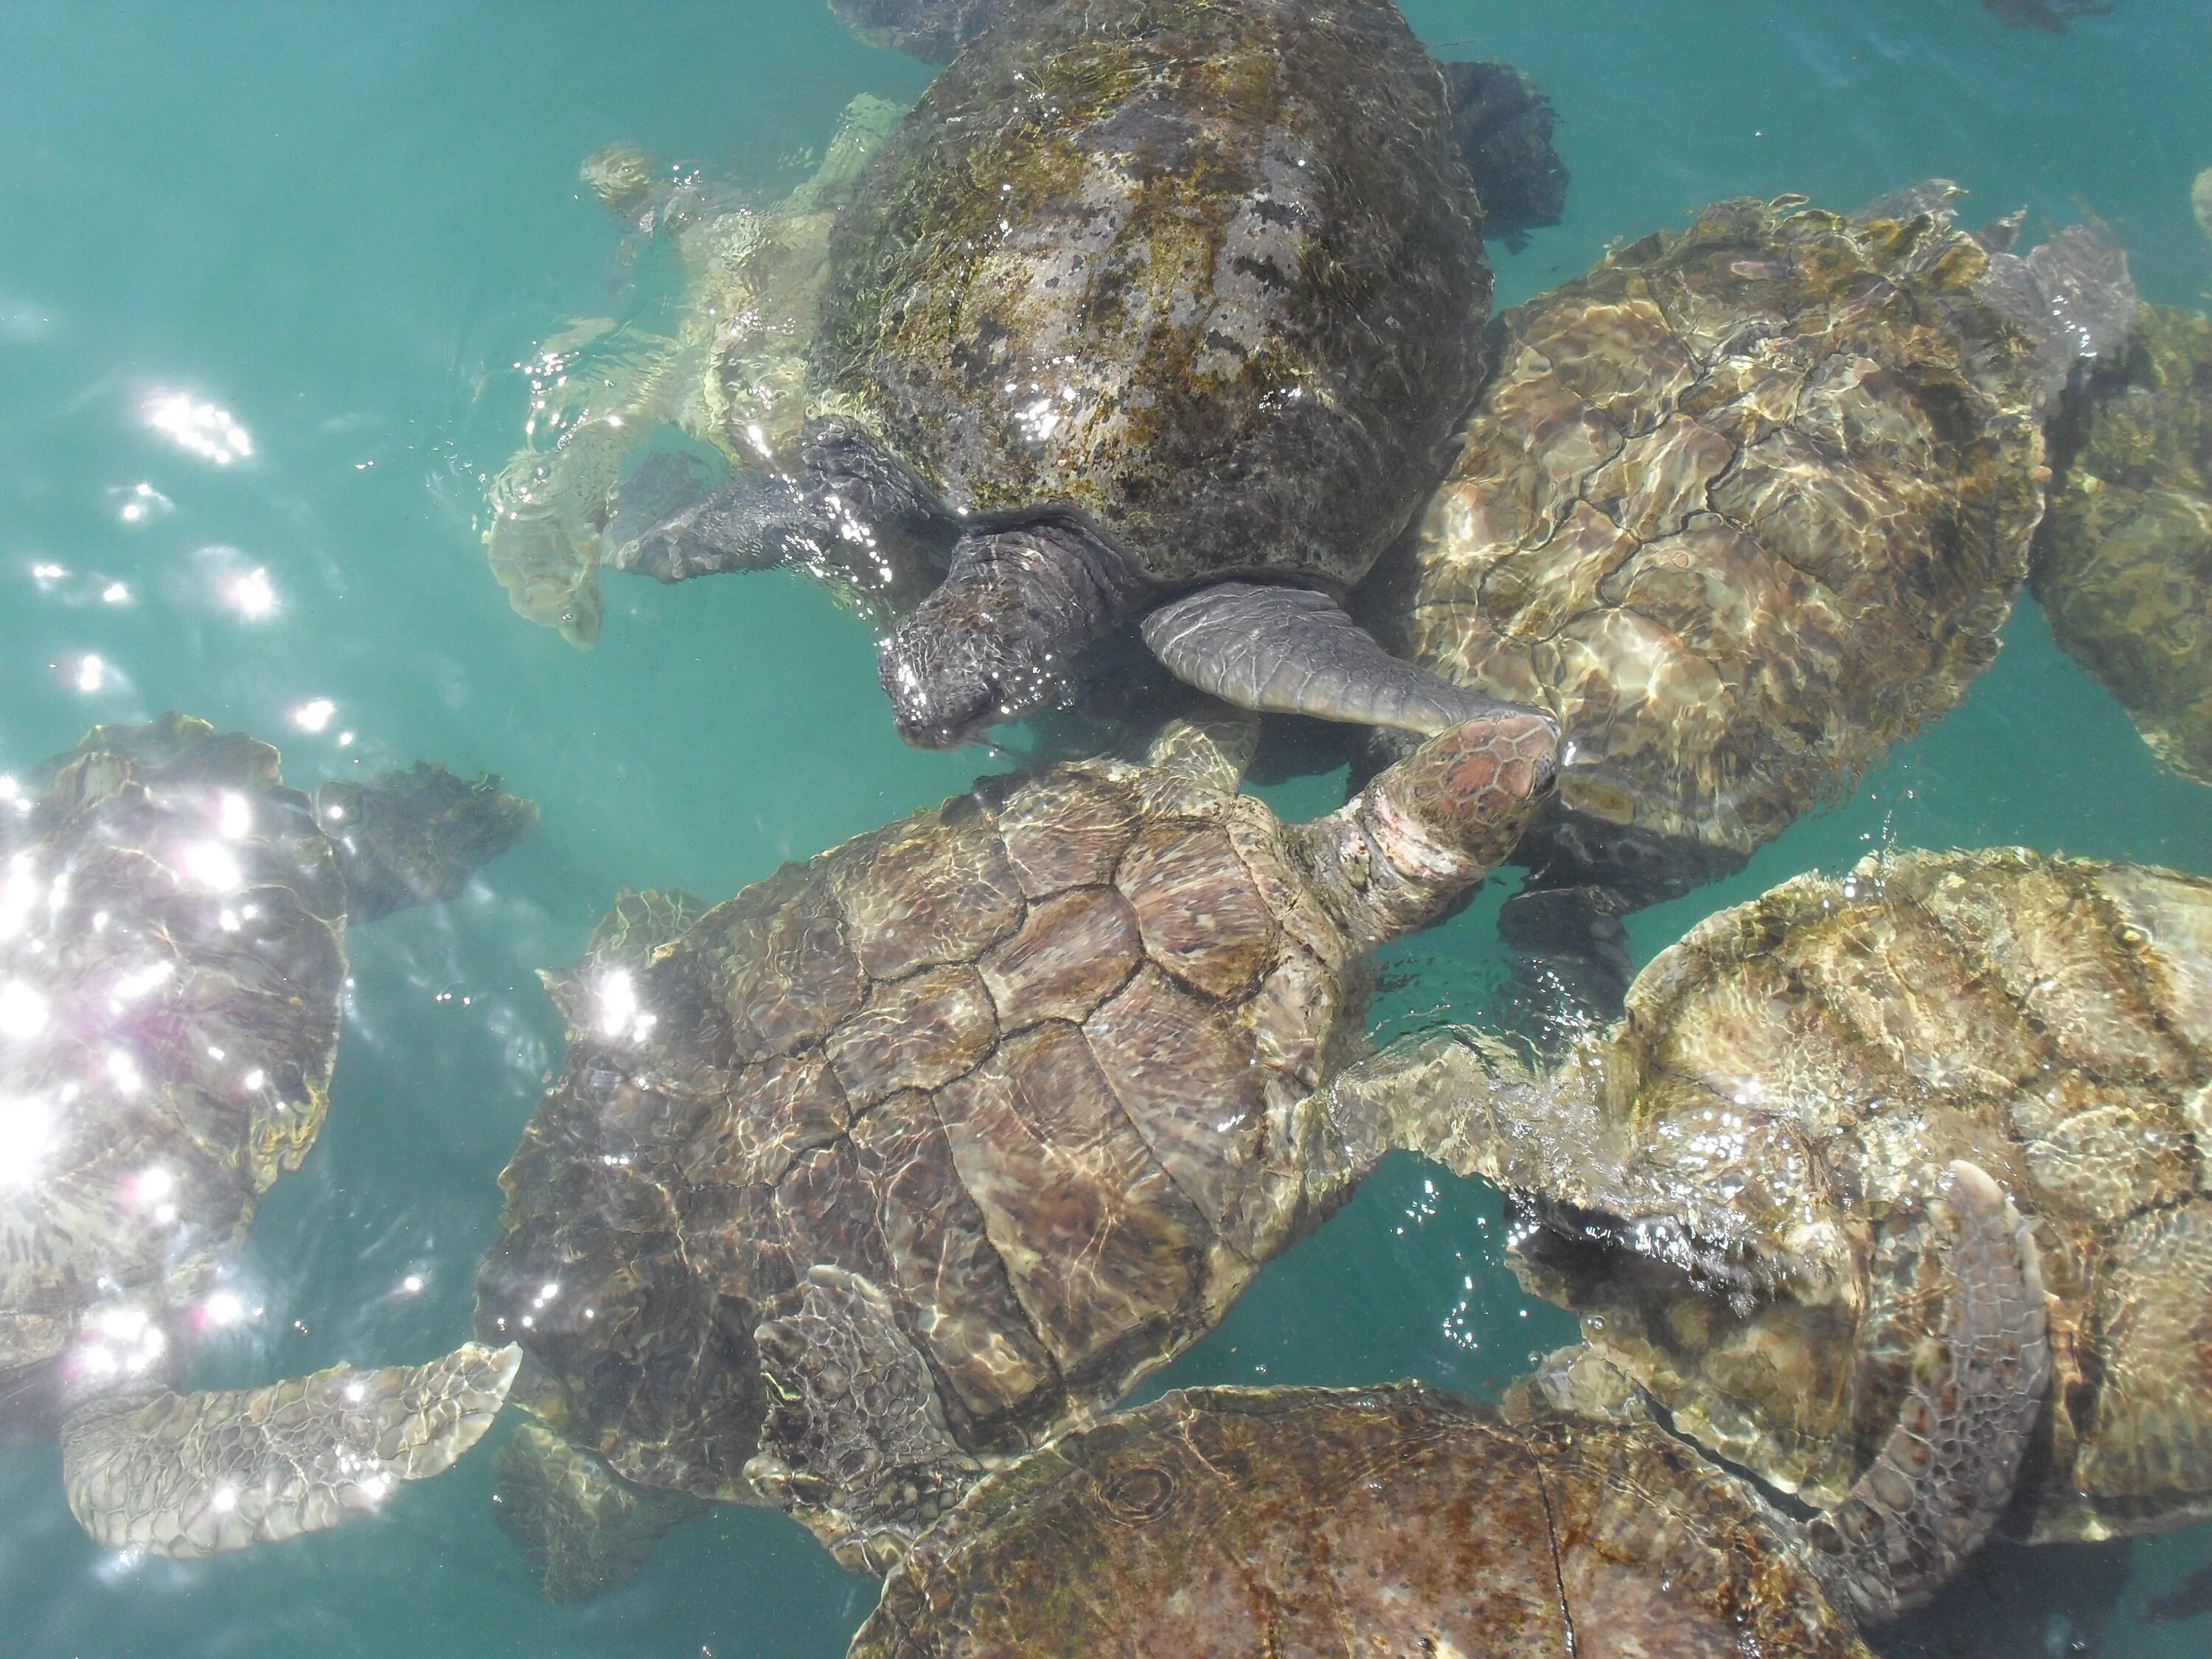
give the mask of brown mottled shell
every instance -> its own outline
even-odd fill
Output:
[[[1658,1395],[1680,1431],[1778,1485],[1831,1504],[1865,1466],[1893,1424],[1942,1287],[1919,1202],[1949,1160],[1965,1158],[1990,1171],[2033,1223],[2051,1303],[2052,1395],[2009,1526],[2033,1540],[2090,1539],[2178,1525],[2212,1515],[2212,880],[2002,850],[1869,860],[1842,881],[1806,875],[1709,920],[1652,962],[1630,991],[1627,1018],[1599,1054],[1601,1121],[1619,1127],[1643,1188],[1744,1220],[1765,1258],[1794,1264],[1778,1292],[1736,1306],[1632,1256],[1554,1261],[1529,1269],[1540,1289],[1583,1310],[1588,1338]]]
[[[2154,752],[2181,775],[2212,786],[2212,318],[2147,305],[2140,310],[2127,351],[2114,369],[2098,375],[2060,432],[2068,462],[2035,544],[2033,586],[2060,644],[2100,679],[2124,705]]]
[[[754,1330],[816,1266],[872,1280],[928,1364],[951,1430],[969,1453],[1006,1451],[1125,1389],[1206,1330],[1301,1223],[1301,1103],[1358,1030],[1364,988],[1351,945],[1290,864],[1279,822],[1258,802],[1120,762],[1092,762],[971,794],[795,866],[697,917],[647,957],[615,966],[609,951],[557,988],[571,1025],[566,1067],[507,1172],[503,1236],[480,1277],[479,1326],[520,1339],[534,1360],[523,1384],[532,1408],[630,1480],[723,1499],[751,1497],[743,1474],[764,1419]],[[634,897],[617,927],[650,921]]]
[[[1402,529],[1438,476],[1436,456],[1480,386],[1491,285],[1476,197],[1452,141],[1443,78],[1389,0],[1013,0],[933,82],[875,166],[838,232],[811,374],[819,410],[860,422],[960,514],[1079,513],[1158,581],[1182,583],[1249,571],[1356,582]]]
[[[283,785],[276,750],[173,714],[148,727],[98,727],[75,750],[49,763],[19,802],[0,800],[0,988],[9,1015],[0,1042],[0,1437],[44,1436],[81,1389],[118,1377],[173,1381],[197,1333],[195,1303],[246,1235],[264,1192],[304,1158],[322,1125],[340,1026],[345,908],[343,883],[305,796]],[[109,1329],[81,1329],[81,1317],[97,1304],[121,1312]]]
[[[1553,1417],[1524,1422],[1410,1384],[1349,1394],[1311,1389],[1183,1391],[1058,1441],[981,1486],[895,1570],[850,1659],[1141,1659],[1166,1655],[1359,1654],[1547,1659],[1577,1650],[1677,1656],[1790,1655],[1796,1659],[1867,1659],[1867,1651],[1826,1598],[1808,1565],[1742,1486],[1655,1425]]]
[[[1892,743],[1950,706],[1995,653],[2041,508],[2041,441],[2010,335],[1972,293],[1986,261],[1978,246],[1937,218],[1848,220],[1784,203],[1716,204],[1680,235],[1655,235],[1613,253],[1589,276],[1504,315],[1498,370],[1478,404],[1455,471],[1429,507],[1409,558],[1378,596],[1378,629],[1451,678],[1556,714],[1568,740],[1552,823],[1567,821],[1577,845],[1604,845],[1627,832],[1736,860],[1850,783]]]

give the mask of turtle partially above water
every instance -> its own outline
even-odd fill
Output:
[[[1905,1404],[1890,1450],[1843,1519],[1800,1522],[1640,1413],[1608,1369],[1571,1350],[1511,1391],[1501,1413],[1413,1384],[1349,1393],[1305,1389],[1190,1390],[1066,1435],[982,1485],[896,1568],[849,1659],[1148,1659],[1166,1655],[1481,1656],[1481,1659],[1712,1659],[1750,1654],[1802,1659],[1869,1659],[1853,1626],[1882,1621],[1928,1598],[1982,1541],[2008,1486],[2041,1395],[2046,1360],[2032,1246],[1988,1177],[1961,1165],[1949,1184],[1959,1240],[1940,1368]]]
[[[1505,854],[1551,773],[1556,732],[1543,717],[1516,713],[1440,734],[1332,815],[1291,826],[1236,789],[1241,760],[1198,726],[1171,726],[1146,765],[1098,760],[1003,780],[782,872],[711,911],[658,896],[625,896],[578,971],[553,985],[570,1030],[566,1066],[506,1173],[501,1237],[479,1273],[478,1331],[528,1352],[517,1398],[580,1453],[542,1435],[516,1440],[501,1504],[556,1598],[590,1593],[633,1565],[679,1510],[614,1484],[792,1509],[850,1566],[881,1569],[981,1471],[1108,1402],[1215,1326],[1261,1267],[1328,1215],[1396,1141],[1382,1127],[1322,1111],[1316,1086],[1359,1045],[1369,951],[1449,909]]]
[[[2122,255],[2093,231],[2072,229],[2020,258],[2007,252],[2014,225],[1968,235],[1952,225],[1953,189],[1937,181],[1846,217],[1808,208],[1799,198],[1717,204],[1680,234],[1656,234],[1612,252],[1593,272],[1501,317],[1498,369],[1477,404],[1457,464],[1418,529],[1361,595],[1364,616],[1388,644],[1474,690],[1553,712],[1566,739],[1559,791],[1523,848],[1532,877],[1501,920],[1509,938],[1577,967],[1589,998],[1610,1016],[1628,976],[1619,915],[1735,868],[1803,811],[1838,797],[1892,744],[1951,707],[1995,654],[2043,505],[2043,420],[2079,356],[2120,342],[2135,303]]]
[[[176,1556],[201,1556],[326,1528],[379,1503],[396,1482],[438,1474],[476,1442],[498,1410],[520,1356],[471,1344],[432,1364],[366,1371],[341,1367],[258,1389],[175,1394],[192,1346],[237,1301],[219,1285],[270,1184],[304,1160],[322,1126],[341,1024],[347,925],[458,892],[472,867],[513,846],[536,817],[529,804],[428,765],[302,793],[284,785],[269,745],[172,714],[149,726],[100,726],[0,803],[0,1433],[11,1441],[60,1436],[70,1507],[98,1543]]]
[[[1002,0],[879,153],[836,230],[808,380],[809,423],[788,465],[741,470],[716,493],[613,553],[611,563],[671,580],[795,560],[944,568],[945,580],[884,646],[880,675],[908,741],[945,747],[1059,698],[1085,647],[1142,615],[1146,641],[1174,673],[1230,702],[1437,732],[1491,706],[1381,653],[1338,606],[1435,483],[1439,450],[1480,385],[1490,287],[1477,195],[1456,146],[1445,79],[1386,0]]]
[[[2034,1231],[2050,1294],[2053,1384],[2005,1530],[2032,1543],[2166,1530],[2212,1516],[2212,879],[2001,850],[1870,858],[1841,880],[1808,874],[1707,920],[1652,961],[1629,991],[1626,1019],[1547,1073],[1482,1038],[1428,1037],[1340,1079],[1337,1092],[1398,1095],[1368,1115],[1436,1113],[1461,1138],[1442,1161],[1536,1199],[1544,1224],[1522,1238],[1517,1259],[1534,1288],[1583,1315],[1587,1339],[1666,1407],[1674,1427],[1735,1464],[1821,1508],[1837,1503],[1881,1443],[1925,1340],[1940,1263],[1918,1212],[1929,1168],[1971,1159],[2011,1194]]]

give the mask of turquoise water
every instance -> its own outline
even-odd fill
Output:
[[[501,1169],[560,1051],[536,969],[568,963],[618,886],[677,884],[711,896],[944,796],[1006,761],[902,749],[874,683],[872,641],[804,579],[783,574],[665,588],[617,580],[599,648],[584,654],[511,614],[477,541],[483,483],[517,441],[528,392],[514,366],[574,315],[656,316],[665,272],[619,264],[613,227],[574,185],[576,161],[617,137],[763,186],[787,181],[856,92],[913,98],[928,71],[851,41],[816,0],[332,6],[16,0],[0,10],[0,771],[21,771],[101,721],[180,708],[280,741],[295,781],[424,758],[499,773],[544,808],[542,833],[442,911],[407,913],[355,934],[356,987],[329,1127],[312,1159],[265,1206],[246,1262],[267,1315],[199,1360],[196,1386],[256,1382],[337,1361],[428,1358],[466,1331],[473,1265],[494,1233]],[[1584,270],[1609,239],[1637,237],[1718,196],[1799,191],[1840,206],[1936,173],[1970,186],[1975,206],[2068,222],[2093,210],[2126,242],[2146,298],[2197,303],[2212,262],[2187,205],[2191,177],[2212,161],[2212,5],[2130,0],[2058,35],[2003,28],[1972,0],[1854,0],[1819,7],[1720,0],[1582,0],[1571,6],[1407,0],[1425,40],[1522,64],[1555,99],[1572,183],[1566,222],[1498,259],[1501,306]],[[0,1452],[0,1656],[835,1656],[872,1598],[782,1517],[727,1510],[674,1534],[629,1589],[580,1611],[544,1606],[489,1516],[486,1453],[340,1532],[205,1564],[120,1563],[85,1541],[61,1502],[57,1453]],[[1736,878],[1636,919],[1639,957],[1705,914],[1804,868],[1840,866],[1874,846],[2010,842],[2212,872],[2212,793],[2160,772],[2116,706],[2061,655],[2025,600],[1998,662],[1955,714],[1897,751],[1838,810],[1798,825]],[[1501,1262],[1495,1197],[1401,1161],[1320,1235],[1273,1267],[1224,1328],[1158,1382],[1362,1382],[1412,1374],[1480,1392],[1572,1330],[1522,1297]],[[1379,1016],[1478,1015],[1498,960],[1492,901],[1393,954],[1417,974]],[[2203,1653],[2208,1626],[2136,1627],[2124,1614],[2212,1551],[2203,1531],[2138,1545],[2109,1655]],[[226,412],[251,451],[220,465],[149,428],[148,399],[179,394]],[[1309,778],[1270,793],[1285,811],[1331,805],[1341,781]]]

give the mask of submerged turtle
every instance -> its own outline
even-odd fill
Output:
[[[619,1495],[612,1482],[793,1510],[848,1565],[881,1570],[980,1470],[1108,1402],[1215,1325],[1261,1266],[1328,1214],[1395,1142],[1373,1125],[1316,1112],[1316,1086],[1359,1044],[1369,950],[1452,908],[1507,852],[1551,771],[1556,732],[1543,717],[1517,713],[1437,736],[1332,815],[1291,826],[1236,789],[1239,762],[1195,725],[1171,726],[1146,766],[1098,760],[1002,780],[781,872],[711,911],[659,896],[627,896],[574,975],[553,985],[570,1029],[566,1066],[506,1173],[501,1237],[479,1273],[478,1331],[528,1352],[517,1398],[590,1460],[540,1437],[517,1443],[501,1504],[558,1598],[589,1593],[635,1559],[678,1510]]]
[[[810,419],[792,455],[737,472],[720,490],[612,553],[611,563],[670,580],[794,560],[945,571],[944,581],[884,645],[880,672],[902,737],[943,747],[1060,698],[1085,647],[1141,615],[1146,641],[1175,674],[1234,703],[1440,732],[1491,706],[1386,655],[1352,623],[1334,597],[1360,579],[1437,481],[1440,448],[1479,387],[1491,280],[1480,236],[1484,215],[1456,142],[1446,81],[1387,0],[1002,0],[878,155],[834,237],[806,392]],[[946,15],[945,7],[874,4],[878,22]]]
[[[499,1408],[520,1356],[471,1344],[428,1364],[363,1371],[341,1367],[258,1389],[173,1393],[195,1343],[236,1301],[218,1287],[270,1184],[303,1162],[322,1125],[341,1023],[347,924],[457,893],[471,867],[511,847],[535,822],[530,805],[428,765],[302,793],[283,785],[271,747],[173,714],[148,726],[100,726],[0,806],[0,1432],[11,1441],[59,1436],[70,1507],[100,1545],[197,1557],[327,1528],[378,1503],[396,1482],[438,1474],[477,1441]]]
[[[1938,1370],[1905,1401],[1891,1445],[1842,1516],[1801,1522],[1636,1410],[1615,1372],[1572,1350],[1510,1393],[1503,1413],[1413,1384],[1351,1393],[1306,1389],[1192,1390],[1068,1434],[981,1486],[896,1569],[850,1659],[1148,1659],[1156,1655],[1630,1656],[1788,1655],[1792,1659],[1869,1659],[1853,1631],[1925,1601],[1983,1540],[2009,1486],[2040,1398],[2047,1361],[2032,1246],[1989,1177],[1962,1164],[1950,1186],[1960,1225],[1954,1294]]]
[[[1547,1075],[1534,1075],[1498,1044],[1429,1038],[1339,1081],[1339,1092],[1401,1093],[1371,1114],[1435,1112],[1466,1137],[1443,1161],[1540,1199],[1546,1224],[1522,1240],[1518,1260],[1534,1288],[1583,1315],[1587,1339],[1665,1406],[1675,1427],[1733,1462],[1824,1509],[1865,1470],[1911,1379],[1940,1270],[1913,1200],[1931,1165],[1971,1158],[2012,1193],[2034,1230],[2050,1292],[2054,1384],[2006,1531],[2029,1542],[2100,1539],[2212,1519],[2212,880],[2001,850],[1869,859],[1841,881],[1808,874],[1706,921],[1650,963],[1630,992],[1626,1019]]]
[[[1656,234],[1613,252],[1590,274],[1500,318],[1499,368],[1478,404],[1456,465],[1418,530],[1362,597],[1372,627],[1418,662],[1483,693],[1553,711],[1566,738],[1559,791],[1523,849],[1533,874],[1501,921],[1515,944],[1546,945],[1582,975],[1589,1000],[1612,1012],[1628,975],[1619,915],[1733,869],[1807,809],[1839,796],[1893,742],[1950,707],[1995,654],[2043,505],[2040,420],[2080,354],[2119,339],[2135,302],[2120,253],[2092,231],[2070,230],[2021,259],[2008,252],[2010,223],[1969,237],[1951,226],[1951,189],[1939,181],[1844,218],[1790,198],[1708,207],[1681,235]]]
[[[896,127],[900,106],[866,94],[852,101],[817,171],[781,203],[757,209],[725,185],[670,169],[631,146],[611,146],[586,159],[581,177],[602,204],[642,232],[672,241],[684,271],[684,300],[673,336],[659,336],[601,319],[580,323],[546,344],[533,362],[532,442],[516,453],[492,483],[485,540],[491,565],[520,615],[556,627],[574,644],[596,639],[603,610],[597,577],[604,544],[620,545],[697,489],[690,459],[665,448],[647,455],[628,483],[622,477],[627,459],[659,428],[672,427],[738,465],[759,465],[793,446],[804,417],[804,359],[826,269],[831,226],[878,145]],[[895,569],[870,559],[818,569],[859,602],[911,609],[943,572]]]
[[[2034,547],[2033,587],[2060,644],[2115,693],[2158,757],[2186,777],[2212,785],[2212,319],[2166,307],[2143,306],[2125,353],[2112,370],[2097,375],[2057,431],[2063,470]]]

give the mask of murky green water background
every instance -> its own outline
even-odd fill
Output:
[[[355,995],[329,1127],[311,1161],[265,1207],[246,1264],[266,1316],[198,1363],[196,1384],[254,1382],[338,1361],[428,1358],[465,1333],[472,1267],[495,1230],[501,1166],[559,1050],[534,969],[568,963],[617,886],[679,884],[710,896],[951,793],[999,762],[902,749],[874,684],[871,641],[803,579],[776,574],[665,589],[616,580],[601,645],[586,655],[511,615],[477,541],[482,477],[514,447],[527,397],[514,366],[574,315],[654,316],[665,274],[617,264],[614,227],[574,186],[576,161],[617,136],[763,185],[787,179],[857,91],[910,100],[928,71],[849,40],[817,0],[344,5],[16,0],[0,9],[0,770],[21,770],[101,721],[181,708],[281,741],[295,781],[422,758],[496,771],[544,806],[544,831],[455,904],[356,933]],[[1973,0],[1843,0],[1820,6],[1725,0],[1407,0],[1425,39],[1525,65],[1556,100],[1573,182],[1567,222],[1499,260],[1501,305],[1581,272],[1611,238],[1638,236],[1718,196],[1799,191],[1839,207],[1933,173],[1956,177],[1991,217],[2018,204],[2060,223],[2093,209],[2126,241],[2147,298],[2196,303],[2212,272],[2186,194],[2212,152],[2212,9],[2198,0],[2129,0],[2058,36],[2002,29]],[[340,1532],[195,1566],[104,1559],[74,1528],[52,1449],[0,1453],[0,1654],[9,1659],[312,1656],[836,1656],[872,1598],[781,1516],[727,1510],[674,1534],[628,1590],[581,1611],[544,1606],[489,1516],[487,1455]],[[1638,919],[1643,957],[1702,915],[1805,867],[1842,866],[1877,844],[2027,844],[2212,872],[2212,794],[2160,773],[2117,708],[2058,653],[2025,600],[1998,663],[1954,716],[1895,753],[1838,811],[1796,828],[1737,879]],[[1266,1279],[1221,1330],[1160,1381],[1364,1382],[1410,1375],[1489,1389],[1572,1328],[1522,1298],[1501,1265],[1496,1199],[1402,1160]],[[1419,975],[1381,1012],[1476,1017],[1495,972],[1494,897],[1395,955]],[[251,455],[216,466],[147,428],[144,400],[166,392],[218,405],[250,434]],[[2212,1551],[2203,1531],[2137,1546],[2123,1614]],[[2103,1633],[2107,1655],[2203,1654],[2206,1626],[2143,1628],[2122,1620]],[[1273,791],[1286,810],[1321,810],[1340,786],[1324,778]],[[319,698],[333,707],[319,733],[295,718]]]

